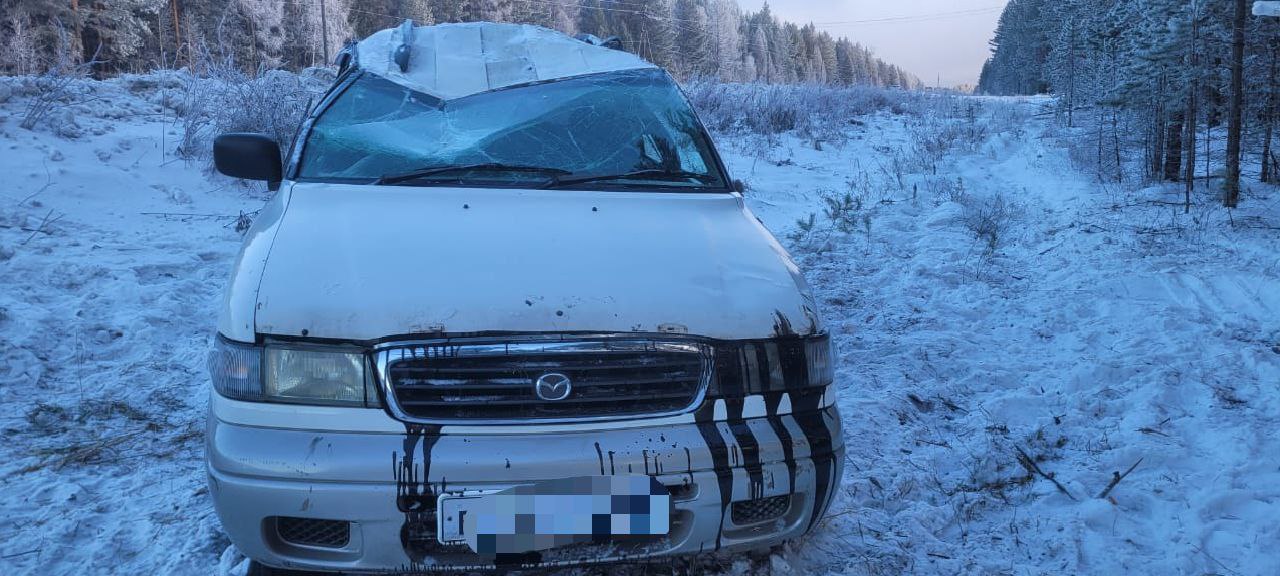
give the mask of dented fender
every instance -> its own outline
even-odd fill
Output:
[[[227,286],[224,291],[223,300],[218,322],[218,332],[228,339],[241,342],[255,342],[255,316],[260,282],[275,238],[288,206],[292,186],[284,186],[265,204],[246,233]]]

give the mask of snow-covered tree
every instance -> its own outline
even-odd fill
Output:
[[[512,22],[515,11],[512,0],[469,0],[464,7],[465,20],[472,21]]]
[[[868,49],[846,38],[836,38],[814,26],[780,21],[767,3],[756,13],[744,13],[736,0],[204,0],[123,0],[108,2],[81,0],[0,0],[0,71],[31,72],[43,70],[51,60],[59,25],[67,29],[72,52],[79,61],[89,58],[101,46],[99,73],[167,67],[198,66],[207,56],[237,63],[247,71],[280,66],[297,68],[328,63],[345,43],[411,19],[420,24],[482,20],[531,23],[571,33],[586,32],[602,37],[618,36],[625,48],[672,71],[680,79],[699,77],[723,81],[806,82],[833,84],[920,84],[913,76],[876,58]]]
[[[1202,176],[1216,177],[1226,169],[1228,197],[1232,188],[1234,159],[1253,154],[1262,179],[1275,179],[1274,140],[1278,116],[1276,99],[1280,37],[1280,20],[1240,19],[1238,0],[1011,0],[1002,15],[992,45],[993,55],[983,70],[980,90],[995,94],[1055,93],[1064,122],[1073,127],[1088,122],[1099,178],[1123,178],[1128,173],[1185,184],[1187,206]],[[1228,153],[1202,154],[1215,149],[1213,138],[1220,138],[1236,101],[1239,97],[1240,129],[1228,132]]]
[[[707,4],[707,14],[712,57],[715,67],[715,74],[721,81],[736,81],[742,79],[742,42],[740,30],[742,16],[740,8],[734,0],[709,0]]]

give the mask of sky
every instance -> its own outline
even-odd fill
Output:
[[[812,22],[835,37],[844,36],[871,48],[883,60],[900,66],[932,86],[940,80],[945,87],[976,83],[983,63],[991,55],[988,42],[993,35],[1000,13],[1008,0],[769,0],[770,8],[779,18],[801,24]],[[737,0],[744,10],[757,12],[766,0]]]

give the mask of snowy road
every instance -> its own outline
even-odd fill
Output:
[[[726,559],[726,572],[881,574],[1189,573],[1280,574],[1280,336],[1280,244],[1274,231],[1228,228],[1224,213],[1197,211],[1204,223],[1175,219],[1162,208],[1111,208],[1138,198],[1163,198],[1161,189],[1118,192],[1081,178],[1046,131],[1048,120],[1030,115],[1040,103],[982,101],[990,133],[975,149],[951,151],[936,167],[895,167],[913,146],[912,115],[867,117],[842,148],[787,137],[772,148],[751,137],[721,138],[732,171],[749,183],[752,209],[781,237],[795,232],[797,219],[817,211],[818,231],[794,244],[838,340],[849,461],[843,488],[821,533],[760,565]],[[233,217],[259,208],[263,197],[212,181],[171,155],[177,134],[148,89],[112,80],[73,140],[17,128],[18,99],[0,106],[0,230],[0,561],[2,574],[160,573],[211,574],[228,571],[236,561],[205,496],[200,440],[206,391],[203,361],[223,281],[239,244]],[[823,223],[821,195],[849,191],[861,201],[843,232]],[[976,234],[999,194],[1006,200],[992,238]],[[1105,499],[1097,498],[1113,477],[1142,461]],[[1277,207],[1259,199],[1253,215],[1277,220]]]

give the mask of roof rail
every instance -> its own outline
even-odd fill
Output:
[[[413,41],[414,31],[414,25],[412,19],[407,19],[397,28],[400,35],[400,42],[395,48],[393,54],[393,60],[399,67],[402,73],[407,72],[410,62],[410,55]]]

